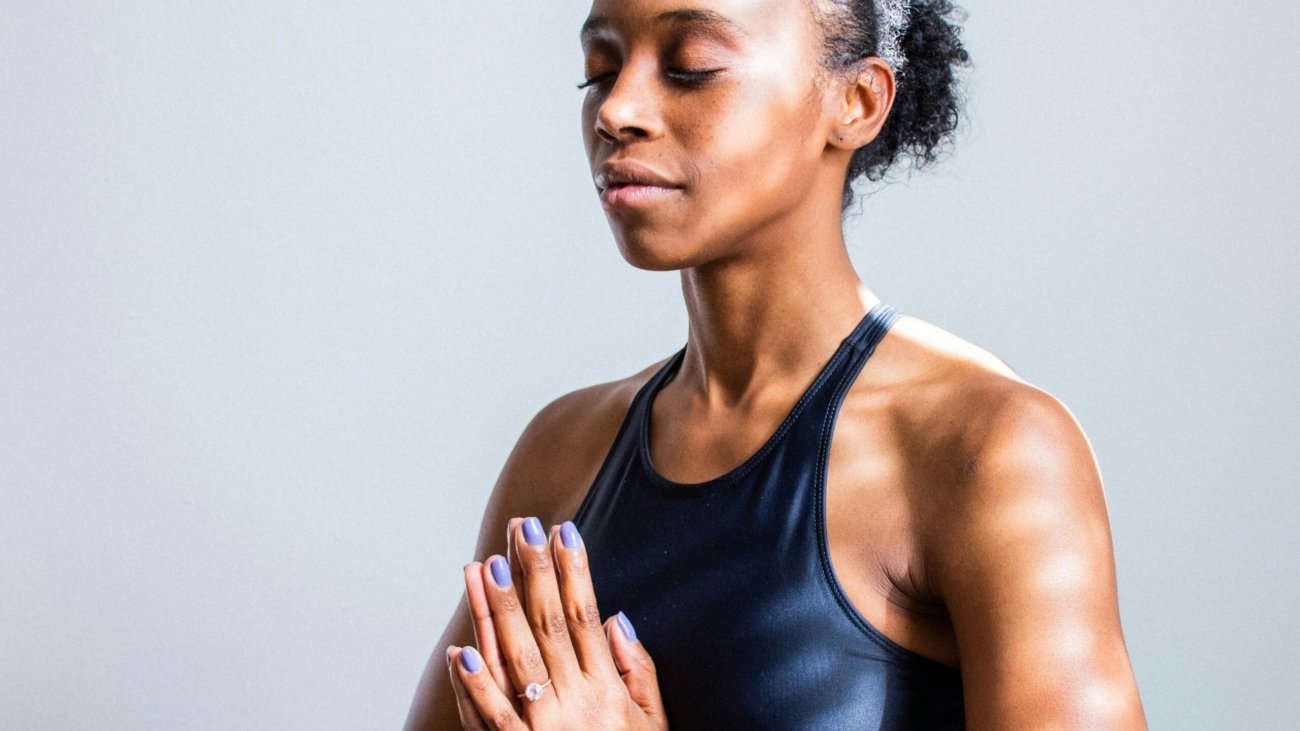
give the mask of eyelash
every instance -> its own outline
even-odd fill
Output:
[[[704,85],[719,73],[720,69],[698,71],[674,70],[668,71],[667,75],[679,84],[690,87]],[[606,79],[615,74],[605,73],[577,84],[577,88],[581,90],[601,83]]]

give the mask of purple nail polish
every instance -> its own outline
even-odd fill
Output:
[[[482,660],[481,656],[475,648],[466,645],[463,649],[460,655],[460,661],[465,670],[471,673],[477,673],[482,667]]]
[[[512,582],[510,568],[504,558],[497,556],[490,563],[490,570],[495,583],[501,588],[506,588],[510,586]]]
[[[570,549],[577,549],[580,544],[580,538],[576,527],[572,521],[565,521],[561,526],[560,535],[563,546]]]
[[[523,523],[523,532],[526,543],[533,546],[539,546],[545,543],[546,539],[539,519],[535,517],[527,517]]]
[[[622,611],[619,611],[616,616],[617,623],[624,634],[630,641],[635,642],[637,641],[636,633],[630,621]]]

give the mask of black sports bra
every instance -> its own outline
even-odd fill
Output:
[[[656,471],[649,454],[650,406],[658,391],[673,377],[683,360],[685,346],[640,389],[597,476],[573,519],[587,547],[598,601],[603,613],[625,612],[655,662],[671,728],[692,729],[964,729],[961,677],[958,671],[900,647],[873,628],[848,600],[832,569],[826,541],[825,478],[832,430],[843,397],[899,313],[882,303],[872,308],[842,343],[767,442],[743,464],[716,478],[696,485],[673,482]]]

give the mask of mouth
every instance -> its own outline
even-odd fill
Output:
[[[638,208],[656,204],[675,196],[684,188],[657,171],[642,164],[627,160],[607,161],[598,167],[595,180],[603,207],[608,209]]]
[[[679,192],[680,188],[667,186],[632,183],[625,183],[612,185],[601,190],[600,197],[603,206],[610,209],[623,208],[634,208],[652,205],[667,199]]]

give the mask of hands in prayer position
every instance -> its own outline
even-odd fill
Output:
[[[622,611],[601,623],[583,542],[572,522],[552,527],[547,537],[538,518],[511,518],[507,530],[507,556],[492,555],[484,562],[473,561],[465,567],[466,590],[478,648],[448,646],[447,660],[464,729],[667,729],[667,722],[652,661]]]

